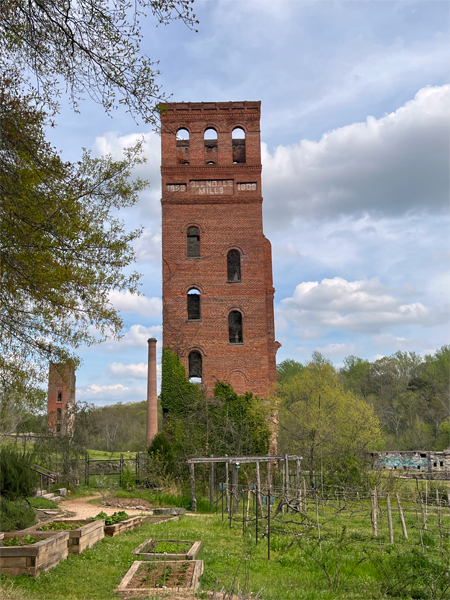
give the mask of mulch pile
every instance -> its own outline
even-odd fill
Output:
[[[101,505],[115,507],[123,509],[148,509],[152,508],[152,504],[145,499],[137,498],[119,498],[111,497],[101,501]]]

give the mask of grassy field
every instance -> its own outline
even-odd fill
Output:
[[[427,529],[423,530],[420,507],[407,500],[402,501],[408,535],[408,540],[403,538],[400,518],[397,511],[393,509],[394,545],[389,544],[386,500],[381,499],[378,522],[378,537],[373,537],[370,516],[370,502],[366,500],[342,498],[323,501],[310,498],[306,515],[281,514],[272,522],[269,561],[267,537],[263,537],[264,525],[260,529],[260,539],[256,545],[254,520],[243,531],[242,506],[230,524],[225,513],[223,522],[222,515],[184,516],[179,520],[156,525],[144,524],[142,528],[113,538],[106,538],[79,556],[71,556],[55,568],[36,579],[2,577],[8,595],[1,597],[31,600],[117,600],[114,590],[135,558],[130,552],[147,538],[202,540],[202,547],[197,558],[204,559],[205,569],[201,581],[201,590],[212,590],[217,582],[218,589],[224,588],[256,593],[262,589],[261,598],[268,600],[327,600],[408,599],[445,600],[450,598],[450,515],[448,507],[441,507],[441,529],[436,506],[427,506]]]

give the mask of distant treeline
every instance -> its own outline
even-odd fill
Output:
[[[339,379],[345,389],[372,405],[379,420],[385,450],[442,450],[450,446],[450,345],[444,345],[433,354],[423,357],[413,352],[399,352],[372,362],[353,356],[346,357],[342,367],[336,370]],[[278,365],[278,378],[282,388],[306,367],[300,363],[289,359]]]

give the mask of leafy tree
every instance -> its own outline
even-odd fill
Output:
[[[74,108],[78,108],[80,99],[86,96],[103,105],[107,113],[123,104],[134,118],[140,116],[147,122],[155,124],[157,120],[157,104],[164,99],[156,80],[159,73],[155,62],[140,53],[143,36],[141,21],[150,12],[159,24],[167,24],[179,18],[192,29],[197,23],[191,7],[193,0],[137,0],[132,5],[126,0],[76,0],[2,0],[0,11],[0,52],[3,72],[20,72],[22,83],[27,86],[31,95],[55,110],[58,106],[58,99],[66,88]],[[27,78],[28,73],[32,73],[33,77]]]
[[[277,365],[277,379],[278,383],[283,384],[291,378],[302,371],[304,367],[302,364],[292,359],[286,359]]]
[[[302,371],[280,387],[279,426],[279,447],[282,452],[302,454],[309,471],[312,484],[315,471],[331,470],[334,462],[344,456],[346,461],[353,459],[363,464],[367,452],[380,442],[381,434],[378,420],[372,407],[366,402],[344,388],[333,365],[318,353],[314,353],[311,360]]]
[[[368,391],[367,379],[370,366],[370,361],[351,355],[344,359],[344,365],[339,372],[344,382],[346,388],[363,397],[367,397]]]
[[[30,468],[33,463],[34,458],[32,453],[24,448],[20,449],[17,445],[3,445],[0,450],[0,489],[2,494],[10,500],[14,500],[33,495],[37,488],[39,479],[37,474]]]

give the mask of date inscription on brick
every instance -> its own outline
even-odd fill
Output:
[[[185,192],[187,188],[186,184],[166,184],[166,188],[167,192],[171,193],[178,192]]]
[[[240,191],[256,191],[257,189],[257,183],[253,182],[251,183],[237,183],[237,190]]]
[[[234,188],[234,180],[230,179],[231,180],[190,180],[190,193],[197,195],[226,195],[233,194]]]

